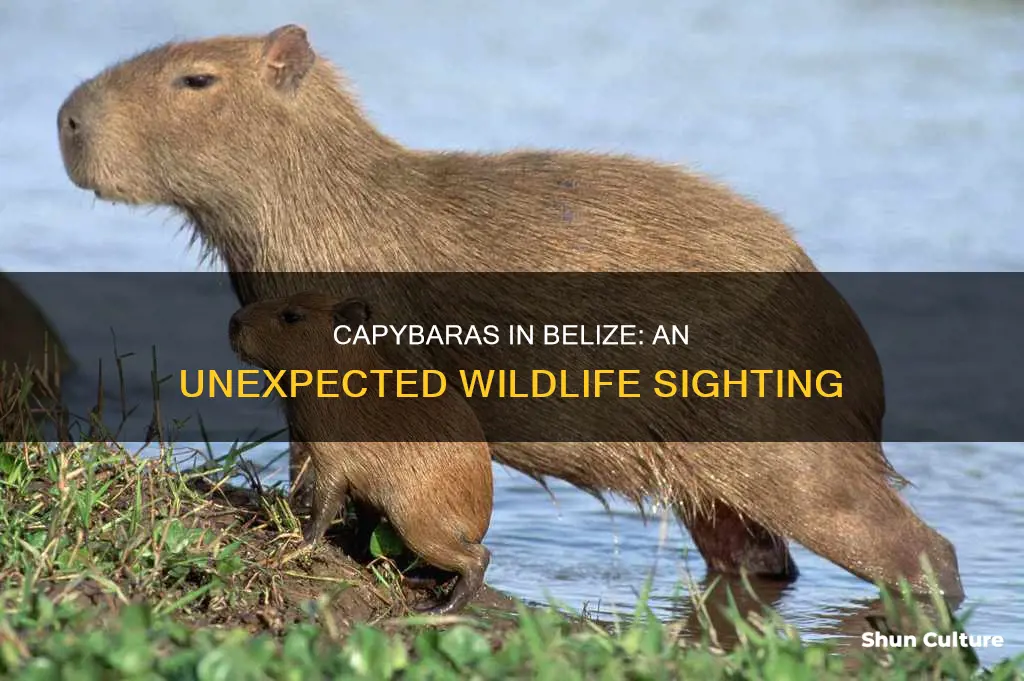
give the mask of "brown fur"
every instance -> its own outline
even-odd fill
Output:
[[[70,179],[107,200],[173,206],[187,218],[198,240],[226,261],[242,303],[294,292],[295,279],[242,279],[238,272],[399,271],[578,271],[815,272],[814,266],[781,221],[763,209],[714,182],[685,170],[623,156],[547,151],[515,151],[499,154],[418,151],[406,148],[373,128],[331,64],[312,50],[301,27],[284,26],[265,36],[227,37],[161,46],[110,68],[71,92],[58,115],[62,150]],[[611,491],[637,502],[649,496],[677,507],[710,567],[732,573],[747,568],[761,575],[792,579],[797,575],[783,537],[790,537],[863,578],[892,584],[901,575],[925,587],[917,556],[927,553],[948,595],[962,593],[954,548],[914,514],[888,483],[897,478],[877,443],[570,443],[495,443],[494,458],[539,479],[552,475],[594,492]],[[872,403],[851,406],[851,415],[879,434],[884,405],[880,385]],[[219,79],[201,90],[182,86],[182,76],[210,73]]]
[[[460,575],[449,599],[429,612],[445,614],[459,610],[479,591],[491,555],[481,542],[490,524],[493,490],[490,452],[471,408],[455,393],[448,391],[436,398],[410,399],[384,399],[369,395],[359,398],[321,398],[315,390],[301,389],[284,401],[293,438],[303,443],[313,468],[312,517],[303,535],[307,544],[317,542],[349,498],[386,516],[408,548],[431,565]],[[338,346],[331,337],[334,327],[342,323],[353,328],[367,322],[367,306],[356,299],[341,300],[309,291],[286,298],[266,300],[243,307],[231,318],[230,343],[243,360],[274,372],[284,369],[379,369],[388,367],[373,349],[363,345]],[[384,419],[394,418],[397,412],[410,429],[428,428],[439,433],[437,442],[325,441],[330,424],[343,422],[356,441],[361,433],[370,439]]]

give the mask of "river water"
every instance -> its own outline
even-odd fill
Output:
[[[457,0],[338,3],[297,0],[291,3],[176,0],[127,1],[7,0],[0,4],[0,55],[6,74],[0,92],[0,267],[7,271],[193,271],[201,266],[172,214],[103,204],[69,184],[61,165],[53,122],[58,105],[75,84],[111,62],[168,39],[231,32],[263,32],[285,22],[305,24],[316,47],[346,69],[371,116],[382,129],[410,146],[493,150],[516,146],[562,147],[627,152],[692,166],[723,180],[784,217],[820,268],[827,271],[1003,271],[1024,267],[1024,190],[1024,8],[1010,0],[880,2],[876,0],[780,0],[771,3],[647,2],[631,6],[599,0],[560,5],[531,0],[500,4]],[[496,510],[487,541],[494,555],[487,581],[518,596],[607,611],[629,610],[648,575],[654,574],[654,605],[666,618],[680,615],[673,588],[687,575],[700,581],[704,568],[683,530],[613,502],[611,515],[596,499],[556,483],[549,494],[520,475],[497,468]],[[1007,649],[979,651],[984,661],[1024,649],[1024,461],[1020,444],[894,444],[887,448],[895,465],[916,484],[905,495],[924,518],[957,545],[974,633],[1005,636]],[[772,601],[785,617],[809,635],[836,633],[875,594],[873,588],[798,547],[802,578]],[[73,329],[63,328],[75,357],[90,361],[109,350],[77,342]],[[146,385],[148,365],[127,377]],[[278,445],[254,452],[256,459],[280,452]]]

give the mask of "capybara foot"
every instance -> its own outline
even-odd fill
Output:
[[[311,526],[307,526],[303,532],[302,548],[313,548],[319,540],[321,535],[317,535],[313,528]]]
[[[935,531],[926,553],[938,586],[947,601],[961,602],[965,596],[961,580],[956,552],[951,542]],[[929,593],[928,581],[922,569],[919,578],[912,582],[913,591],[920,593]]]
[[[482,545],[473,545],[474,561],[458,578],[447,600],[437,605],[415,608],[420,614],[440,615],[449,615],[460,611],[467,605],[483,586],[484,577],[490,558],[490,551]]]
[[[303,539],[306,544],[313,544],[321,538],[344,506],[347,498],[347,489],[340,485],[329,486],[325,485],[319,485],[313,488],[313,500],[311,518],[303,532]]]
[[[683,515],[684,521],[693,541],[705,562],[709,573],[718,573],[726,575],[737,575],[744,571],[753,577],[778,581],[793,581],[799,576],[799,572],[784,538],[774,534],[750,519],[745,519],[723,503],[716,503],[712,510]]]
[[[482,578],[475,588],[470,584],[470,580],[461,575],[446,601],[432,606],[420,606],[414,609],[421,614],[436,615],[449,615],[459,612],[469,603],[479,590],[482,585]]]

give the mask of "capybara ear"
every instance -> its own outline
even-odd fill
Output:
[[[360,326],[368,321],[370,317],[370,309],[368,304],[363,300],[354,298],[350,298],[336,304],[333,311],[334,321],[336,325],[343,325],[351,327],[356,327]]]
[[[288,24],[275,29],[266,36],[263,54],[265,77],[277,90],[290,93],[294,92],[315,62],[316,56],[308,41],[306,29],[294,24]]]

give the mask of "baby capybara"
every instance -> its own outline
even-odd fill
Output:
[[[314,473],[312,488],[312,517],[303,534],[307,544],[319,540],[350,497],[386,517],[409,549],[429,565],[458,574],[458,580],[447,601],[425,612],[444,615],[462,609],[481,588],[491,554],[481,543],[491,520],[493,490],[491,460],[487,445],[471,408],[457,393],[447,391],[439,397],[415,399],[390,399],[369,394],[362,397],[319,397],[315,388],[296,389],[284,402],[293,438],[305,445]],[[275,373],[284,370],[359,369],[366,372],[387,367],[371,345],[335,343],[333,329],[342,325],[354,329],[368,321],[369,306],[356,298],[340,299],[310,291],[285,298],[266,300],[243,307],[231,317],[229,333],[232,347],[242,360]],[[350,439],[358,441],[360,433],[372,434],[383,420],[399,418],[416,428],[437,429],[439,442],[328,441],[342,422]]]

